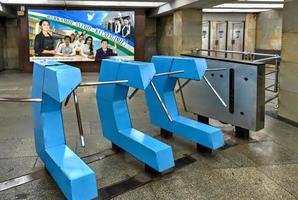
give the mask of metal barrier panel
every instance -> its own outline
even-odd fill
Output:
[[[186,110],[193,113],[206,117],[211,118],[243,128],[255,131],[257,131],[264,128],[265,104],[265,65],[262,63],[255,63],[243,61],[239,61],[202,56],[184,55],[186,56],[206,58],[208,69],[221,68],[226,68],[226,70],[210,70],[205,75],[224,100],[228,105],[226,108],[215,98],[207,83],[202,81],[200,82],[191,81],[182,89]],[[187,80],[180,80],[182,85]]]

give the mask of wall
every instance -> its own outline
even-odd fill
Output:
[[[167,55],[171,55],[178,56],[184,53],[192,53],[197,48],[201,48],[202,38],[202,11],[199,9],[183,9],[179,10],[176,10],[173,14],[165,16],[159,17],[157,20],[157,50],[158,54]]]
[[[19,31],[17,19],[7,19],[6,22],[6,46],[5,44],[6,52],[5,58],[6,62],[6,69],[19,69],[19,63],[17,57],[18,59],[19,53],[18,43],[19,41]]]
[[[145,57],[144,55],[145,61],[150,61],[152,56],[157,54],[157,40],[156,35],[157,37],[157,29],[156,31],[157,19],[155,18],[146,18],[145,27],[145,33],[144,31],[145,37]]]
[[[272,10],[270,11],[262,12],[258,15],[257,20],[257,28],[256,45],[256,49],[273,50],[280,50],[281,48],[282,28],[282,11],[280,10]]]
[[[238,22],[245,22],[244,25],[245,30],[244,31],[244,51],[255,52],[256,34],[257,18],[257,14],[253,14],[233,13],[204,13],[203,16],[203,21],[210,21],[211,27],[210,40],[210,48],[212,49],[214,48],[215,36],[216,24],[219,22],[229,22],[228,26],[231,27],[231,23]],[[231,38],[229,38],[230,35],[231,36],[231,29],[229,29],[228,34],[230,34],[228,37],[228,48],[229,50],[231,47]]]
[[[195,52],[196,49],[201,47],[202,41],[202,11],[198,9],[192,9],[188,8],[190,9],[183,9],[175,11],[173,15],[173,42],[174,54],[175,56],[179,56],[182,54],[186,54],[190,53]]]
[[[247,14],[245,17],[245,38],[244,51],[249,52],[255,52],[256,46],[256,38],[257,20],[257,14]]]
[[[233,22],[240,22],[245,21],[244,46],[244,51],[253,52],[257,49],[268,50],[280,50],[281,48],[282,21],[282,17],[281,10],[271,10],[273,11],[262,12],[258,14],[250,14],[232,13],[226,14],[228,13],[203,13],[203,21],[211,21],[212,28],[215,29],[215,22],[226,22],[224,21]],[[211,33],[211,39],[216,40],[212,36],[213,34]],[[215,41],[211,41],[211,48],[213,47],[212,43]]]
[[[4,55],[3,57],[4,53],[4,37],[5,27],[4,29],[5,20],[4,18],[0,18],[0,71],[4,70]]]
[[[210,38],[209,44],[211,49],[223,50],[227,49],[228,50],[232,50],[231,45],[232,39],[230,38],[232,30],[230,24],[232,22],[241,22],[245,21],[245,14],[241,13],[203,13],[203,21],[209,21],[210,23],[210,34],[209,38]],[[225,32],[227,37],[226,38],[226,47],[221,48],[216,46],[216,34],[217,24],[220,23],[227,23],[226,26],[228,26],[228,32]],[[215,56],[215,55],[224,57],[225,55],[226,54],[220,53],[216,53],[218,54],[211,53],[210,56]],[[207,56],[207,52],[205,52],[206,54]],[[227,55],[230,56],[230,55],[231,54]]]
[[[298,36],[298,20],[297,15],[298,5],[298,1],[286,2],[283,11],[283,24],[282,47],[281,52],[282,59],[280,71],[280,82],[279,103],[279,107],[278,112],[281,117],[297,122],[298,122],[298,108],[297,104],[298,100],[298,78],[297,80],[298,72]]]
[[[169,16],[164,16],[157,19],[157,50],[158,54],[165,55],[174,55],[173,44],[173,15],[167,15]]]
[[[14,19],[2,18],[1,22],[0,35],[1,39],[0,44],[0,65],[1,65],[3,69],[19,69],[19,63],[17,57],[18,59],[19,53],[18,55],[19,50],[18,43],[19,39],[19,35],[17,19]],[[0,69],[1,71],[1,66]]]

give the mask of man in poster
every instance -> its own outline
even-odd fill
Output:
[[[71,42],[71,37],[69,36],[65,36],[64,39],[64,43],[60,44],[57,51],[57,55],[62,56],[70,57],[71,56],[75,56],[76,52],[75,51],[74,45]]]
[[[101,48],[96,51],[95,61],[101,63],[102,59],[106,59],[110,57],[111,56],[117,56],[117,55],[116,51],[115,54],[112,49],[108,48],[108,40],[104,39],[101,42]]]
[[[114,18],[114,22],[113,31],[114,33],[122,35],[121,34],[122,30],[122,26],[120,18]]]

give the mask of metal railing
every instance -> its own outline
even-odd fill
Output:
[[[278,98],[279,86],[279,78],[280,64],[280,60],[281,56],[277,54],[258,53],[250,52],[235,51],[223,50],[202,49],[201,49],[197,48],[195,53],[199,55],[203,55],[202,52],[207,52],[207,56],[223,57],[223,56],[210,55],[213,53],[216,54],[216,53],[220,53],[224,54],[224,59],[225,58],[233,57],[233,55],[241,55],[241,59],[237,59],[237,60],[241,60],[248,61],[255,63],[262,62],[266,64],[270,63],[274,60],[274,69],[271,68],[273,67],[266,67],[267,70],[270,69],[268,73],[266,70],[265,76],[266,80],[273,80],[274,82],[275,83],[271,84],[266,83],[269,81],[266,81],[265,91],[272,93],[273,93],[272,97],[268,98],[270,99],[265,100],[265,104],[266,104],[273,101],[273,100]],[[269,78],[268,76],[272,74],[274,74],[274,79]]]

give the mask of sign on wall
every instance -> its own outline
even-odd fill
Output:
[[[69,11],[65,10],[42,10],[30,9],[28,12],[28,21],[30,62],[38,60],[71,61],[92,61],[112,56],[120,59],[133,60],[134,58],[134,49],[135,47],[134,38],[135,15],[134,11],[109,11],[73,10]]]

